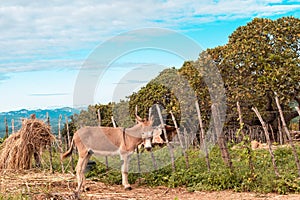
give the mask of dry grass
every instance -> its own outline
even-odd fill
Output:
[[[74,181],[74,175],[70,174],[51,173],[48,171],[42,171],[35,169],[25,170],[17,172],[10,172],[2,173],[0,180],[0,193],[4,198],[9,197],[30,197],[30,199],[70,199],[65,197],[70,197],[74,194],[72,190],[77,185]]]
[[[106,199],[109,200],[155,200],[159,199],[162,200],[173,200],[178,199],[183,200],[205,200],[209,199],[222,200],[232,200],[236,199],[251,200],[269,200],[273,199],[284,200],[298,200],[300,196],[299,194],[284,195],[272,194],[261,194],[245,192],[243,193],[239,193],[231,191],[225,191],[207,192],[203,191],[199,192],[189,192],[184,188],[178,188],[156,187],[152,188],[135,184],[133,184],[133,190],[129,191],[125,191],[121,185],[107,185],[103,183],[87,180],[87,186],[91,190],[81,193],[81,199],[86,200]],[[0,176],[0,199],[30,199],[34,200],[47,199],[66,200],[75,199],[74,191],[77,185],[75,176],[71,174],[51,173],[47,171],[32,170],[32,169],[16,173],[14,172],[8,172]]]
[[[30,119],[25,119],[22,123],[22,128],[17,132],[9,136],[4,142],[1,146],[0,159],[0,169],[3,173],[3,170],[21,170],[30,169],[32,166],[32,157],[35,152],[39,153],[56,138],[52,135],[51,130],[49,125],[42,121],[34,118]]]

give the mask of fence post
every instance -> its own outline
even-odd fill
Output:
[[[184,148],[181,138],[180,134],[180,130],[179,129],[175,118],[171,110],[170,112],[171,116],[175,127],[176,128],[177,134],[181,147],[183,151],[183,154],[185,158],[186,166],[187,170],[189,167],[189,160],[188,155],[186,150],[188,149]]]
[[[300,110],[298,106],[295,107],[295,108],[298,113],[299,117],[300,115]]]
[[[150,152],[152,160],[153,165],[155,170],[157,170],[157,163],[153,152],[151,148]],[[148,117],[149,115],[148,119],[150,120],[152,115],[152,107],[150,107],[149,110],[149,114]],[[137,105],[136,108],[137,110]]]
[[[158,104],[156,104],[156,107],[159,117],[162,128],[166,141],[168,149],[169,149],[171,158],[172,170],[175,171],[175,167],[174,154],[173,150],[170,144],[169,143],[169,142],[166,131],[162,116],[161,111]]]
[[[53,163],[52,159],[53,161],[52,156],[52,146],[50,142],[49,146],[49,150],[48,148],[49,154],[49,163],[50,167],[49,165],[50,169],[50,173],[54,173],[53,168]],[[46,123],[50,126],[51,126],[50,123],[50,119],[48,111],[46,114]]]
[[[298,156],[295,146],[293,142],[293,140],[287,127],[283,114],[279,101],[277,94],[275,92],[275,100],[279,111],[282,124],[283,128],[285,132],[288,137],[289,143],[292,148],[293,153],[296,164],[298,171],[298,177],[300,177],[300,165]]]
[[[14,124],[14,119],[11,120],[12,128],[12,135],[15,131]]]
[[[250,138],[246,138],[245,131],[244,133],[243,127],[244,129],[244,124],[242,115],[240,105],[238,101],[237,102],[237,108],[239,119],[240,128],[239,131],[241,132],[243,139],[243,140],[245,143],[246,148],[248,156],[249,168],[252,173],[254,172],[254,168],[253,164],[252,159],[251,149],[249,141]]]
[[[111,118],[113,126],[114,127],[116,128],[117,127],[116,123],[114,119],[114,116],[111,116]]]
[[[71,147],[70,131],[69,130],[68,118],[65,114],[66,127],[67,137],[67,144],[66,144],[68,148],[66,149],[72,148],[74,147]],[[73,150],[70,158],[71,165],[71,169],[73,172],[74,168],[74,164],[73,155]]]
[[[207,165],[208,172],[210,172],[210,163],[208,151],[206,141],[204,128],[201,114],[200,109],[200,107],[198,102],[196,99],[195,104],[195,106],[197,111],[198,119],[200,127],[200,135],[201,133],[200,139],[205,153],[205,157]]]
[[[97,111],[98,119],[98,125],[100,128],[101,124],[101,120],[100,107]]]
[[[58,146],[60,153],[60,161],[62,173],[65,173],[64,167],[62,159],[63,150],[62,146],[62,142],[61,129],[61,124],[62,116],[60,113],[58,123]]]
[[[281,123],[280,119],[278,117],[278,124],[279,138],[280,144],[281,146],[284,142],[284,140],[282,130],[280,123]]]
[[[97,110],[98,121],[98,125],[100,128],[101,124],[101,121],[102,123],[100,108]],[[110,170],[109,169],[108,160],[108,156],[105,156],[105,159],[106,171]]]
[[[273,153],[271,145],[272,145],[270,139],[267,127],[260,114],[256,107],[252,107],[252,109],[256,114],[259,119],[259,120],[261,123],[264,130],[264,131],[268,145],[269,149],[269,152],[271,156],[272,162],[276,176],[279,177],[280,175],[277,168],[275,160],[275,157]]]
[[[9,134],[8,131],[9,133],[8,126],[7,119],[5,116],[4,120],[5,126],[5,137],[3,138],[8,138]]]
[[[214,121],[214,125],[215,131],[217,135],[217,139],[221,152],[223,160],[228,167],[232,170],[233,170],[232,162],[230,156],[229,151],[227,145],[225,141],[224,134],[220,129],[221,125],[221,121],[220,121],[218,109],[216,104],[213,104],[212,107],[212,116]]]

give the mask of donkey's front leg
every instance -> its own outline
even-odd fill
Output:
[[[124,186],[125,190],[130,190],[132,189],[129,183],[128,182],[128,168],[129,160],[130,156],[127,154],[123,154],[122,156],[121,154],[122,165],[121,169],[122,175],[122,185]]]

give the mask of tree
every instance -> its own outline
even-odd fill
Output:
[[[292,17],[284,17],[273,21],[269,19],[256,18],[245,26],[241,26],[229,36],[229,41],[226,45],[207,50],[216,64],[221,72],[225,85],[229,109],[231,114],[236,113],[235,105],[238,100],[241,104],[243,114],[248,114],[245,118],[247,123],[252,124],[256,123],[255,117],[250,110],[253,105],[263,111],[276,111],[276,106],[273,100],[274,95],[274,91],[280,96],[280,100],[285,111],[285,118],[289,121],[298,114],[292,111],[289,106],[291,102],[298,102],[300,105],[300,86],[299,82],[300,72],[300,20]],[[266,112],[262,117],[276,128],[277,114],[270,112]]]

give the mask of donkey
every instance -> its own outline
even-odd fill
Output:
[[[129,157],[134,151],[139,144],[144,143],[147,150],[151,150],[152,147],[151,142],[153,135],[153,128],[152,126],[153,120],[151,117],[150,120],[142,119],[136,115],[137,124],[130,128],[96,127],[84,127],[79,129],[74,135],[72,141],[71,146],[67,152],[62,155],[62,159],[66,158],[72,154],[72,150],[74,145],[77,147],[79,156],[78,162],[76,168],[76,172],[78,185],[76,193],[79,194],[81,187],[84,187],[85,181],[84,171],[87,165],[89,159],[93,154],[98,155],[104,156],[115,155],[120,155],[120,159],[122,160],[121,174],[122,172],[122,184],[126,190],[130,190],[132,188],[128,182],[128,171]]]

